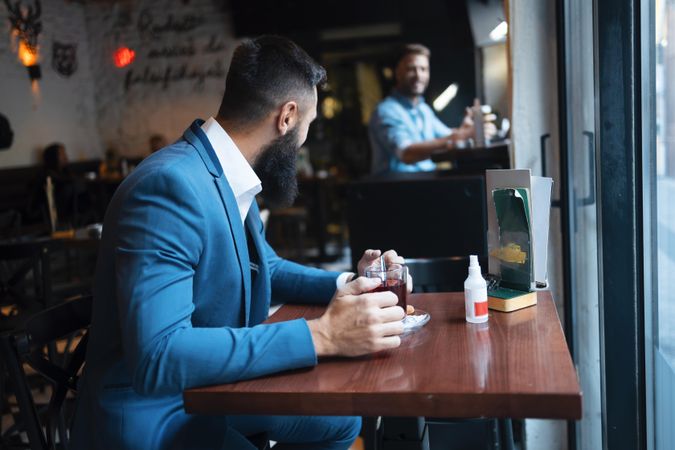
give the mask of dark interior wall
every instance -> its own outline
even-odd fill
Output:
[[[398,0],[324,0],[320,2],[309,0],[230,0],[235,32],[237,36],[249,36],[265,33],[277,33],[281,34],[296,33],[316,33],[318,30],[396,21],[400,18],[401,5],[405,2]]]
[[[318,60],[324,52],[351,51],[361,48],[379,46],[393,51],[399,43],[418,42],[428,46],[432,52],[431,67],[431,79],[426,98],[429,103],[452,83],[459,83],[457,97],[438,115],[442,120],[452,126],[458,125],[463,115],[464,107],[472,102],[476,92],[475,79],[475,53],[465,0],[368,0],[330,0],[319,2],[307,0],[280,1],[266,0],[231,0],[234,29],[236,36],[249,36],[265,33],[276,33],[288,36],[295,40]],[[332,41],[321,41],[320,36],[321,30],[342,29],[378,24],[399,24],[401,32],[397,35]],[[389,55],[371,54],[368,58],[386,60]]]
[[[235,36],[241,37],[272,33],[288,36],[299,44],[312,56],[327,67],[329,78],[329,89],[319,93],[319,101],[328,96],[338,100],[342,109],[332,118],[319,118],[307,141],[311,161],[315,168],[337,167],[339,172],[351,178],[356,178],[370,172],[370,149],[364,117],[368,115],[374,105],[360,103],[364,86],[359,84],[356,74],[358,65],[374,68],[380,84],[381,96],[388,95],[395,81],[384,74],[393,71],[398,47],[402,44],[417,42],[428,46],[432,52],[430,84],[425,96],[429,104],[452,83],[458,83],[458,94],[438,116],[448,125],[454,127],[461,123],[465,107],[471,104],[476,94],[474,44],[465,0],[330,0],[319,2],[307,0],[274,1],[270,0],[231,0],[231,15]],[[368,91],[369,102],[378,97],[378,92]],[[383,28],[389,31],[376,36],[372,32]],[[335,38],[335,32],[343,34],[341,38]],[[332,39],[325,36],[333,31]]]

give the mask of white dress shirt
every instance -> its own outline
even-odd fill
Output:
[[[243,224],[253,201],[256,195],[261,192],[262,188],[260,180],[246,159],[228,134],[212,116],[201,127],[211,144],[214,150],[222,168],[225,176],[233,192],[240,213],[240,217]]]
[[[212,116],[201,127],[206,135],[214,150],[228,182],[233,191],[242,222],[243,224],[256,195],[262,191],[262,186],[260,180],[246,159],[228,134]],[[344,286],[353,273],[345,272],[338,276],[336,283],[337,288]]]

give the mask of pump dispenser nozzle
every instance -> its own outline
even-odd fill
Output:
[[[481,275],[481,269],[479,264],[478,257],[477,255],[470,255],[469,275],[477,274]]]

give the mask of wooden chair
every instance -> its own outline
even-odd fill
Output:
[[[66,408],[69,393],[77,395],[77,384],[80,371],[84,364],[92,309],[92,296],[85,296],[66,301],[31,316],[20,329],[0,335],[0,355],[6,367],[9,382],[17,401],[18,411],[15,417],[15,424],[3,433],[2,441],[25,431],[30,450],[67,450],[74,408]],[[25,366],[26,365],[39,374],[51,387],[51,396],[46,408],[39,409],[33,394]],[[260,450],[269,450],[269,441],[266,434],[262,433],[247,438]],[[57,340],[68,338],[65,348],[62,352],[46,351],[47,348],[55,349]],[[80,332],[79,340],[71,338]],[[0,447],[4,448],[4,443],[0,440]]]
[[[50,262],[50,250],[48,241],[40,240],[30,240],[32,241],[7,243],[0,244],[0,306],[10,307],[11,314],[0,316],[0,332],[9,331],[20,325],[22,320],[31,314],[52,304],[52,286]]]
[[[0,338],[0,352],[7,371],[8,379],[17,402],[18,412],[15,417],[15,425],[3,434],[3,439],[13,434],[25,432],[31,450],[48,450],[67,449],[71,419],[65,410],[68,392],[76,393],[78,376],[84,362],[88,337],[87,331],[91,321],[92,299],[89,295],[70,300],[42,311],[32,316],[20,329],[2,334]],[[51,384],[51,395],[45,411],[39,411],[30,386],[25,364]],[[70,338],[63,352],[46,351],[47,347],[56,348],[55,343],[59,340],[71,337],[78,333],[83,333],[72,347]]]

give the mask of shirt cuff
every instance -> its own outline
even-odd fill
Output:
[[[343,272],[337,277],[336,282],[336,288],[339,289],[345,286],[351,279],[355,274],[352,272]]]
[[[398,159],[402,159],[403,157],[404,150],[415,142],[411,140],[404,139],[397,143],[397,147],[395,152],[396,156]]]

